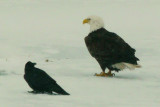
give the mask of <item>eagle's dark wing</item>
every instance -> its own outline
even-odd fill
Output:
[[[135,49],[131,48],[123,39],[116,34],[111,32],[105,31],[101,31],[103,32],[94,33],[96,34],[92,33],[90,35],[85,38],[85,42],[88,49],[91,55],[97,59],[98,60],[105,60],[112,63],[112,64],[122,62],[127,62],[135,64],[137,64],[138,57],[137,59],[134,54],[135,54]]]

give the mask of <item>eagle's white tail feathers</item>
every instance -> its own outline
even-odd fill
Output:
[[[111,66],[114,68],[116,68],[122,70],[126,68],[132,70],[134,70],[136,68],[141,68],[141,65],[137,65],[123,62],[119,63],[117,63]]]
[[[136,68],[141,68],[141,65],[137,65],[128,63],[124,63],[124,64],[126,67],[127,68],[131,70],[135,69]]]

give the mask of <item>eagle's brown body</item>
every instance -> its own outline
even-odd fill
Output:
[[[110,71],[111,70],[119,71],[120,69],[117,68],[113,68],[112,65],[123,62],[131,64],[137,65],[137,61],[140,60],[136,57],[135,56],[135,49],[131,48],[123,39],[116,34],[108,31],[106,29],[102,28],[101,28],[97,30],[92,32],[86,37],[85,38],[85,42],[91,56],[95,58],[97,60],[101,67],[104,72],[107,67]]]

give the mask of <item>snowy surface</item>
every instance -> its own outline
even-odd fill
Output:
[[[160,65],[160,0],[77,0],[0,0],[0,107],[160,107],[160,73],[159,69]],[[98,64],[89,54],[84,43],[84,38],[89,32],[89,25],[82,25],[82,20],[90,15],[97,15],[103,18],[105,22],[105,28],[118,34],[133,47],[137,50],[136,55],[141,61],[139,63],[144,67],[133,71],[126,70],[118,73],[117,72],[115,78],[105,78],[92,76],[96,73],[100,73],[101,70]],[[53,96],[44,94],[36,95],[27,93],[27,91],[31,91],[30,87],[26,83],[23,78],[25,62],[30,61],[37,62],[37,67],[38,67],[44,70],[56,80],[65,90],[71,94],[70,96]],[[44,62],[47,58],[50,62]]]

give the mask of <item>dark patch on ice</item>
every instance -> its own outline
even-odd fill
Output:
[[[11,74],[16,75],[24,75],[13,71],[12,71]]]
[[[5,70],[0,70],[0,76],[3,75],[8,75]]]

